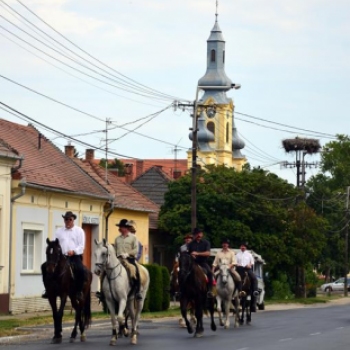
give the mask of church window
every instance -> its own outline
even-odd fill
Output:
[[[230,142],[229,141],[229,123],[227,123],[226,126],[226,143]]]
[[[215,126],[214,122],[208,122],[207,125],[207,129],[215,135]]]
[[[225,63],[225,49],[223,52],[223,63]]]
[[[211,50],[211,62],[215,62],[216,60],[216,52],[213,48],[213,50]]]

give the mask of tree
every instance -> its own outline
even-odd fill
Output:
[[[238,246],[241,241],[248,241],[249,245],[268,261],[267,268],[271,274],[277,276],[280,271],[290,273],[295,270],[295,266],[310,263],[315,263],[314,258],[319,256],[324,244],[322,230],[323,222],[314,211],[301,204],[297,204],[296,198],[301,194],[299,190],[279,177],[264,170],[245,167],[240,173],[231,168],[210,166],[199,172],[197,179],[197,218],[198,224],[204,231],[212,246],[220,246],[221,238],[228,237],[232,242],[231,246]],[[165,202],[161,209],[159,220],[160,228],[170,233],[174,238],[174,244],[180,244],[184,233],[189,233],[191,224],[191,176],[185,176],[169,184],[169,190],[165,196]]]
[[[125,170],[124,163],[117,159],[112,160],[114,161],[108,161],[107,168],[110,169],[116,169],[119,177],[125,176]],[[104,168],[106,167],[106,159],[102,158],[100,161],[99,165]]]

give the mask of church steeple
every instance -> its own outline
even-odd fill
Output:
[[[223,37],[222,32],[219,26],[218,19],[218,14],[216,10],[215,18],[216,17],[214,26],[207,41],[207,70],[205,74],[198,82],[198,86],[231,86],[232,82],[227,76],[224,69],[225,63],[225,41]]]

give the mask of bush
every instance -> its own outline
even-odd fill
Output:
[[[280,274],[278,280],[276,280],[272,281],[272,290],[273,294],[271,298],[272,299],[291,299],[293,298],[293,294],[291,293],[290,288],[286,274]]]
[[[160,266],[155,264],[153,265],[149,264],[147,265],[143,265],[148,269],[150,276],[150,283],[148,295],[149,297],[149,311],[152,312],[157,311],[161,311],[162,309],[163,297],[163,285],[162,272]]]
[[[170,290],[169,292],[170,284],[170,276],[169,272],[167,268],[163,266],[161,266],[162,280],[163,299],[162,300],[162,310],[166,310],[169,309],[170,305]]]

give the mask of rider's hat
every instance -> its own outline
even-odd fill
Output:
[[[126,219],[121,219],[119,223],[117,224],[116,225],[116,226],[121,227],[127,227],[129,228],[130,226],[129,221]]]
[[[193,233],[194,236],[198,234],[198,233],[202,233],[204,231],[202,229],[195,227],[197,228],[194,228],[192,233]]]
[[[244,247],[248,248],[248,243],[246,242],[241,242],[240,246],[244,246]]]
[[[77,217],[73,212],[69,211],[68,211],[65,213],[66,214],[61,216],[65,219],[71,218],[74,218],[74,221]]]

